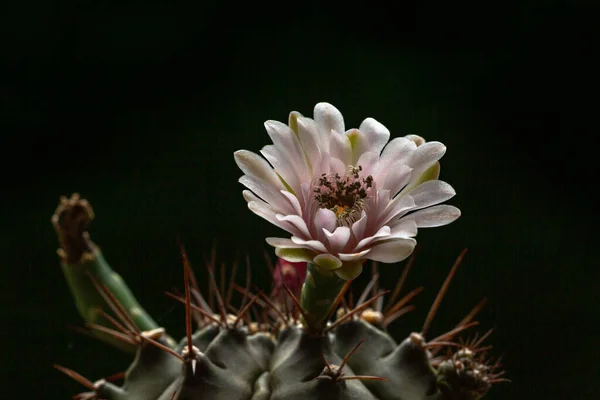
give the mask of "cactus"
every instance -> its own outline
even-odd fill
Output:
[[[397,143],[428,161],[420,164],[407,161],[404,178],[397,173],[387,181],[403,181],[395,191],[359,153],[344,178],[339,172],[327,175],[317,168],[329,146],[309,148],[308,136],[324,125],[340,133],[340,114],[331,106],[322,102],[315,110],[315,121],[292,112],[288,131],[270,121],[267,126],[276,144],[283,138],[298,140],[305,155],[319,151],[319,160],[306,158],[317,179],[308,187],[314,195],[317,215],[333,218],[332,228],[326,231],[329,242],[316,242],[316,234],[288,239],[268,238],[279,256],[275,267],[271,267],[274,285],[270,292],[250,291],[249,267],[245,287],[234,283],[235,272],[217,284],[214,257],[207,264],[206,272],[211,288],[202,294],[182,245],[184,295],[167,294],[185,306],[186,337],[177,342],[145,312],[123,280],[111,268],[87,232],[94,215],[90,204],[76,195],[62,199],[52,219],[60,244],[59,254],[65,277],[89,333],[120,350],[136,353],[120,386],[108,379],[91,381],[69,368],[54,366],[82,384],[90,391],[75,396],[79,399],[138,400],[276,400],[316,399],[407,400],[475,400],[483,397],[494,383],[506,381],[499,363],[486,355],[490,347],[482,345],[492,331],[464,340],[460,337],[477,323],[474,319],[484,303],[478,304],[464,319],[446,333],[427,341],[428,329],[465,253],[459,255],[432,305],[422,328],[398,342],[387,332],[387,326],[415,307],[409,304],[422,287],[401,296],[406,277],[414,262],[414,254],[408,261],[393,292],[379,288],[376,262],[397,262],[412,255],[417,227],[440,226],[457,218],[460,213],[452,206],[436,206],[392,217],[385,227],[370,226],[372,236],[363,241],[355,229],[374,207],[371,203],[377,184],[383,187],[375,197],[418,206],[423,187],[449,189],[437,179],[439,167],[436,144],[425,146],[422,138],[411,136]],[[278,162],[271,148],[268,159],[275,169],[244,151],[236,152],[236,161],[245,174],[240,181],[253,191],[244,191],[250,210],[294,234],[298,229],[290,216],[295,208],[302,216],[311,210],[296,200],[306,188]],[[363,138],[385,137],[385,128],[370,118],[359,129],[346,132],[350,151],[358,149]],[[373,277],[355,303],[350,288],[368,258],[373,261]],[[269,180],[290,203],[282,205],[281,198],[257,184]],[[349,234],[356,241],[343,247],[336,238]]]

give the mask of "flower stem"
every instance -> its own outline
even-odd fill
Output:
[[[302,287],[301,298],[301,304],[306,316],[304,323],[311,331],[320,332],[324,329],[334,301],[344,286],[346,281],[341,279],[335,274],[323,269],[312,263],[308,263],[306,278]]]

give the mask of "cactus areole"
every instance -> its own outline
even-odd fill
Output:
[[[184,295],[166,294],[185,308],[186,336],[177,342],[140,305],[124,281],[113,271],[87,232],[94,213],[89,203],[77,194],[62,198],[52,220],[59,239],[62,269],[76,305],[90,334],[115,347],[135,355],[120,382],[110,379],[89,380],[74,370],[58,365],[54,367],[81,383],[88,390],[75,396],[79,399],[136,400],[302,400],[306,399],[349,400],[475,400],[483,397],[495,383],[506,381],[500,363],[485,353],[490,349],[484,342],[491,332],[470,335],[468,330],[478,324],[474,319],[484,302],[479,303],[461,322],[433,340],[426,337],[431,322],[466,251],[461,253],[443,284],[421,328],[398,341],[387,333],[387,326],[415,307],[409,303],[423,288],[402,294],[404,281],[413,263],[418,228],[444,226],[461,216],[457,207],[441,204],[456,194],[450,185],[438,179],[445,145],[413,135],[391,139],[389,129],[371,117],[364,120],[358,129],[346,130],[342,114],[329,103],[318,103],[312,119],[293,111],[287,124],[270,120],[264,124],[273,144],[262,147],[261,156],[246,150],[235,151],[234,158],[242,173],[243,195],[251,211],[292,235],[288,238],[266,238],[278,257],[273,273],[273,286],[269,294],[251,288],[248,269],[245,287],[235,283],[235,267],[221,273],[221,281],[217,283],[214,257],[205,268],[210,290],[201,292],[182,245]],[[380,289],[375,263],[396,263],[411,257],[393,291]],[[355,302],[350,289],[351,283],[362,271],[368,260],[372,263],[373,277]]]

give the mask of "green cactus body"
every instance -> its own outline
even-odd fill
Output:
[[[134,361],[127,372],[125,381],[121,388],[102,380],[96,387],[97,397],[111,400],[186,399],[231,399],[264,400],[338,399],[342,400],[361,399],[404,400],[453,399],[452,394],[446,394],[438,389],[436,371],[430,364],[424,340],[417,334],[413,334],[398,345],[390,336],[362,319],[344,322],[332,332],[321,335],[308,334],[301,326],[290,326],[280,331],[275,338],[264,332],[250,333],[246,327],[232,329],[219,327],[213,324],[194,333],[193,344],[197,348],[195,356],[179,359],[148,343],[140,344]],[[362,339],[365,343],[349,358],[338,379],[328,374],[323,358],[332,366],[339,365],[347,354]],[[174,350],[183,354],[188,343],[185,339]],[[357,376],[377,377],[381,379],[342,379]],[[166,345],[164,337],[155,338]]]
[[[80,226],[80,248],[87,249],[74,258],[61,238],[63,270],[79,311],[98,338],[122,350],[135,351],[135,357],[120,386],[102,379],[95,383],[79,378],[91,391],[80,395],[80,399],[135,400],[286,400],[318,399],[329,400],[450,400],[457,399],[474,400],[483,396],[494,382],[502,380],[493,368],[478,360],[477,349],[481,341],[471,343],[471,347],[451,348],[452,356],[439,358],[429,350],[444,347],[442,343],[428,343],[420,333],[412,333],[398,344],[384,329],[384,312],[370,307],[375,301],[364,301],[352,310],[332,301],[345,284],[334,276],[327,282],[327,274],[321,276],[317,267],[309,264],[301,300],[297,300],[293,293],[277,288],[279,295],[272,298],[246,293],[238,315],[227,314],[225,309],[211,310],[203,299],[192,305],[187,264],[186,269],[186,299],[178,299],[186,304],[186,317],[189,325],[194,311],[199,328],[177,344],[144,312],[125,283],[112,269]],[[78,196],[63,200],[53,220],[59,236],[68,230],[69,221],[81,202]],[[252,307],[261,308],[266,322],[252,321],[246,311]],[[303,309],[302,313],[282,306],[290,297]],[[333,292],[323,298],[311,297],[322,293],[314,289],[324,287]],[[73,377],[74,371],[56,366]],[[398,313],[398,306],[386,315]],[[405,304],[412,294],[399,301]],[[294,283],[282,276],[281,282]],[[202,297],[197,291],[194,298]],[[94,215],[89,209],[88,218]]]

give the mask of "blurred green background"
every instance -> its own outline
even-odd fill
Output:
[[[453,326],[485,295],[490,300],[481,316],[481,330],[496,329],[490,340],[514,383],[494,386],[489,399],[597,399],[599,317],[596,190],[597,100],[598,62],[592,57],[597,37],[596,6],[592,2],[528,1],[495,3],[426,1],[384,5],[297,3],[277,7],[254,3],[180,2],[11,2],[3,16],[0,113],[3,183],[0,264],[2,292],[3,398],[68,399],[83,388],[50,367],[54,362],[71,367],[93,380],[125,369],[131,358],[68,330],[68,326],[81,324],[64,282],[55,253],[57,242],[49,220],[60,196],[77,191],[92,202],[97,218],[90,231],[115,269],[121,273],[146,309],[177,336],[183,334],[183,309],[164,296],[162,291],[183,287],[176,237],[183,239],[199,277],[203,261],[216,239],[221,260],[227,263],[249,254],[255,283],[266,288],[269,283],[263,261],[264,237],[278,235],[279,231],[247,210],[232,153],[240,148],[257,151],[269,141],[262,124],[267,119],[285,120],[292,109],[310,116],[315,103],[326,100],[340,108],[350,128],[370,115],[386,125],[395,137],[412,133],[445,143],[449,149],[442,161],[442,178],[454,186],[458,194],[450,203],[460,207],[464,215],[450,226],[419,232],[420,251],[408,288],[425,285],[427,290],[416,299],[417,310],[392,326],[397,337],[419,330],[434,296],[461,249],[470,249],[430,331],[434,336]],[[384,282],[394,282],[402,271],[399,265],[381,266]]]

